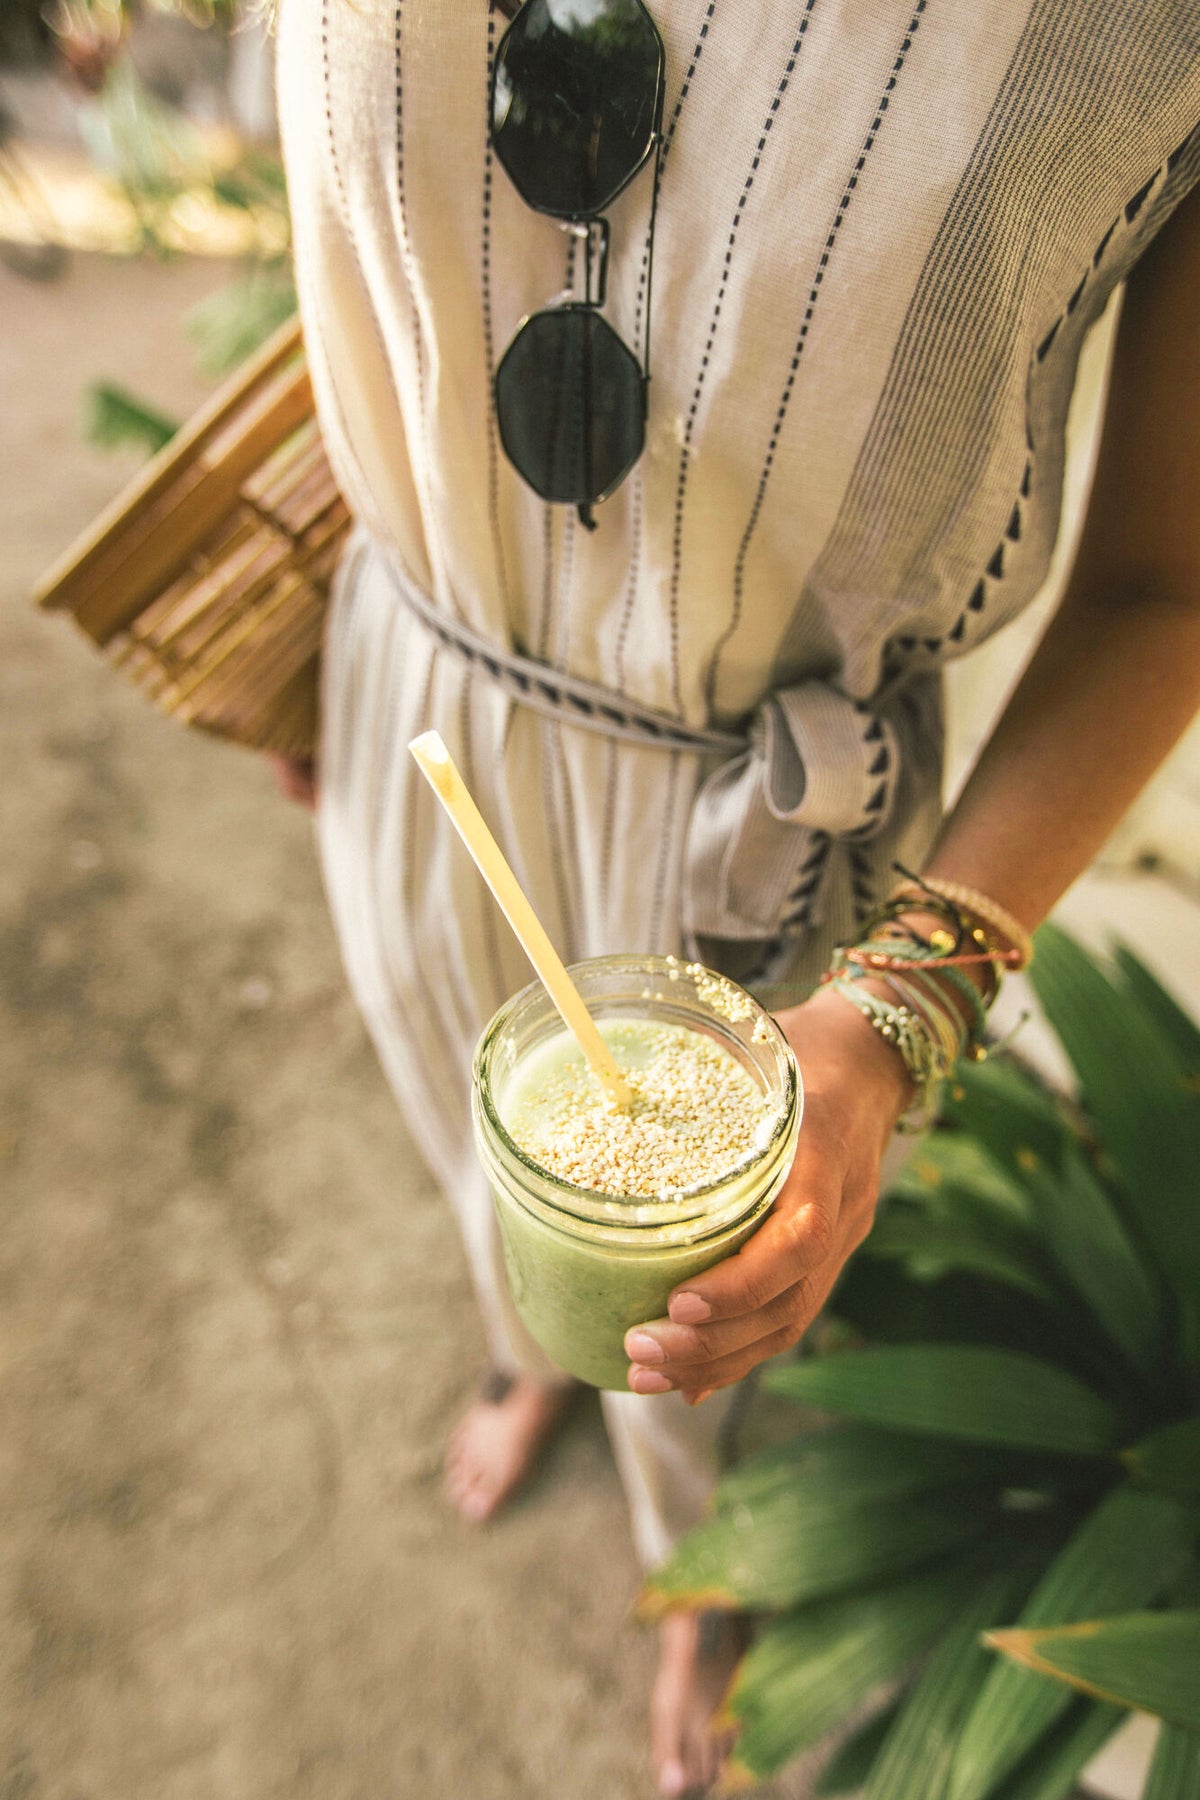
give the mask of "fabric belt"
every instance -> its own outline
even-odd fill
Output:
[[[432,636],[524,706],[605,736],[718,759],[695,795],[687,832],[682,890],[683,924],[687,935],[750,940],[800,935],[814,920],[813,890],[822,878],[832,842],[856,845],[891,837],[908,724],[927,736],[930,710],[903,693],[873,707],[815,679],[771,692],[755,709],[744,733],[694,727],[611,690],[490,642],[470,627],[446,616],[385,557],[406,608]]]

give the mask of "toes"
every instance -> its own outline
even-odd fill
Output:
[[[444,1461],[444,1490],[448,1499],[464,1519],[473,1524],[483,1523],[497,1513],[534,1467],[545,1444],[563,1416],[570,1389],[506,1377],[504,1387],[476,1402],[448,1438]]]
[[[467,1491],[459,1500],[459,1511],[471,1523],[484,1523],[495,1509],[496,1497],[477,1487]]]
[[[460,1471],[454,1480],[446,1480],[445,1489],[447,1498],[461,1516],[470,1523],[483,1523],[496,1508],[497,1496],[494,1491],[490,1491],[488,1485],[468,1471]]]
[[[448,1443],[444,1465],[444,1490],[448,1499],[463,1518],[473,1524],[483,1523],[494,1514],[518,1482],[523,1471],[521,1458],[514,1457],[511,1445],[505,1443],[502,1432],[480,1430],[485,1421],[466,1421]],[[485,1423],[491,1427],[496,1422],[490,1419]]]
[[[705,1620],[693,1614],[675,1614],[662,1621],[659,1669],[651,1699],[651,1747],[658,1792],[675,1800],[697,1800],[711,1792],[729,1748],[731,1734],[724,1728],[713,1730],[713,1714],[719,1707],[741,1644],[726,1620],[720,1622],[720,1631],[709,1644]]]
[[[503,1483],[498,1484],[495,1469],[481,1464],[472,1454],[472,1445],[461,1440],[448,1450],[444,1478],[444,1490],[447,1498],[463,1518],[472,1523],[483,1523],[496,1508],[504,1490]]]
[[[659,1793],[664,1796],[678,1797],[684,1795],[688,1789],[688,1778],[683,1764],[678,1759],[672,1758],[661,1764],[658,1775],[658,1783]]]
[[[722,1759],[722,1754],[714,1735],[709,1732],[698,1747],[699,1751],[703,1792],[709,1792],[717,1777]]]
[[[686,1701],[683,1691],[674,1682],[667,1686],[661,1686],[652,1698],[651,1717],[651,1758],[658,1794],[676,1800],[693,1792],[694,1772],[689,1766],[689,1758],[685,1741],[684,1716]]]
[[[482,1471],[472,1462],[470,1444],[466,1441],[466,1433],[455,1435],[448,1444],[445,1458],[443,1488],[447,1499],[457,1512],[472,1524],[482,1522],[494,1506],[494,1499],[489,1493]]]
[[[658,1793],[664,1796],[681,1796],[687,1792],[687,1771],[683,1760],[680,1727],[680,1700],[673,1694],[665,1693],[661,1685],[651,1698],[651,1757]]]

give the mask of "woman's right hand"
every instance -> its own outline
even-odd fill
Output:
[[[294,757],[276,753],[268,753],[266,759],[276,784],[283,796],[311,810],[315,809],[317,798],[317,781],[315,761],[312,757]]]
[[[738,1251],[682,1285],[669,1296],[667,1316],[634,1327],[625,1339],[631,1389],[643,1395],[679,1389],[690,1402],[741,1379],[761,1362],[795,1345],[820,1312],[845,1261],[867,1236],[873,1222],[883,1156],[897,1122],[914,1097],[904,1061],[851,1003],[823,986],[808,1001],[776,1014],[804,1076],[804,1117],[793,1165],[767,1219]]]

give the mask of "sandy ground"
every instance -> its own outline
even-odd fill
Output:
[[[259,763],[158,719],[61,620],[35,616],[24,599],[33,578],[112,493],[132,467],[81,442],[81,391],[98,374],[124,381],[180,413],[200,396],[178,317],[224,277],[218,266],[105,262],[76,256],[64,281],[41,289],[0,270],[0,767],[0,1183],[0,1327],[5,1375],[0,1392],[0,1797],[4,1800],[442,1800],[634,1799],[646,1794],[643,1707],[653,1645],[626,1617],[637,1576],[596,1405],[584,1404],[536,1485],[498,1527],[474,1534],[439,1502],[439,1461],[446,1428],[471,1391],[483,1349],[460,1247],[404,1132],[345,990],[304,815],[277,800]],[[796,1774],[772,1793],[807,1792]]]

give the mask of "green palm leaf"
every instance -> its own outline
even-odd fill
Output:
[[[1148,1605],[1177,1579],[1190,1561],[1197,1528],[1195,1513],[1169,1498],[1123,1486],[1110,1493],[1088,1517],[1042,1578],[1016,1623],[1025,1629],[1073,1622]],[[997,1663],[984,1682],[962,1732],[948,1790],[949,1800],[985,1800],[999,1781],[1010,1773],[1070,1704],[1070,1690],[1009,1661]]]
[[[955,1270],[967,1271],[1020,1289],[1038,1299],[1052,1303],[1055,1290],[1043,1264],[1026,1235],[1003,1219],[977,1212],[972,1218],[968,1196],[964,1194],[957,1218],[930,1217],[927,1207],[907,1204],[900,1196],[892,1195],[881,1209],[860,1254],[878,1259],[902,1261],[916,1279],[936,1279]]]
[[[1165,1426],[1122,1454],[1122,1459],[1138,1483],[1181,1498],[1200,1497],[1200,1415]]]
[[[977,1156],[982,1152],[1001,1173],[1020,1186],[1029,1167],[1057,1168],[1064,1144],[1071,1138],[1071,1128],[1057,1101],[1010,1057],[1001,1053],[981,1063],[961,1062],[944,1093],[940,1118],[956,1130],[945,1135],[958,1139]],[[916,1160],[924,1160],[926,1148],[923,1144]],[[940,1133],[933,1144],[940,1145]]]
[[[86,432],[90,442],[104,449],[132,447],[138,448],[148,455],[153,455],[172,439],[179,428],[179,422],[166,416],[126,389],[113,383],[97,382],[88,391],[89,418]]]
[[[939,1641],[898,1714],[866,1782],[864,1800],[941,1800],[961,1725],[990,1664],[979,1635],[989,1621],[1002,1616],[1021,1601],[1031,1582],[1031,1569],[998,1571],[980,1584]]]
[[[902,1499],[932,1490],[958,1485],[1011,1482],[1021,1470],[1019,1460],[1006,1451],[887,1431],[868,1425],[840,1423],[806,1431],[788,1442],[753,1454],[723,1476],[713,1498],[716,1512],[730,1512],[742,1506],[756,1506],[803,1483],[807,1495],[838,1505]]]
[[[1044,1675],[1055,1677],[1103,1700],[1147,1711],[1192,1730],[1200,1731],[1200,1611],[1140,1612],[1043,1629],[1016,1629],[989,1633],[987,1642],[1021,1664]]]
[[[983,1535],[995,1525],[999,1511],[958,1495],[920,1496],[907,1501],[857,1505],[810,1493],[801,1479],[797,1485],[753,1506],[744,1504],[722,1512],[687,1535],[644,1590],[637,1607],[641,1618],[657,1618],[674,1606],[765,1609],[781,1608],[839,1593],[868,1581],[896,1574]]]
[[[901,1268],[855,1255],[844,1270],[830,1305],[831,1314],[876,1347],[891,1344],[925,1344],[1001,1346],[1069,1370],[1086,1386],[1108,1397],[1122,1374],[1109,1338],[1083,1305],[1049,1307],[1021,1291],[958,1271],[934,1281],[916,1282]],[[1136,1408],[1143,1394],[1139,1383],[1137,1393],[1129,1396]]]
[[[733,1777],[765,1774],[908,1678],[902,1699],[872,1717],[828,1764],[825,1792],[866,1781],[868,1800],[1066,1800],[1079,1771],[1134,1703],[1190,1722],[1200,1708],[1200,1419],[1160,1423],[1181,1407],[1180,1347],[1200,1364],[1200,1234],[1191,1230],[1200,1143],[1200,1033],[1128,952],[1119,955],[1120,981],[1110,979],[1059,933],[1044,933],[1034,979],[1076,1067],[1101,1151],[1096,1158],[1075,1109],[1059,1104],[1007,1058],[964,1069],[947,1096],[945,1119],[895,1183],[875,1235],[841,1280],[831,1310],[875,1346],[774,1367],[765,1378],[773,1391],[852,1421],[756,1457],[722,1484],[712,1519],[678,1551],[676,1600],[704,1573],[730,1575],[728,1604],[800,1595],[803,1600],[766,1629],[730,1689],[729,1715],[740,1731]],[[1145,1800],[1200,1800],[1196,1732],[1169,1726]],[[1042,1570],[1028,1598],[990,1603],[986,1577],[1012,1582],[1013,1555],[1037,1558]],[[952,1538],[968,1516],[1000,1522],[1027,1499],[1035,1515],[969,1546]],[[1116,1486],[1119,1444],[1131,1478]]]
[[[1075,1778],[1127,1716],[1125,1710],[1112,1704],[1078,1701],[1021,1762],[1014,1773],[992,1793],[989,1800],[1067,1800],[1075,1791]]]
[[[1166,1723],[1162,1728],[1142,1800],[1200,1800],[1200,1735]]]
[[[1200,1365],[1200,1232],[1195,1231],[1195,1180],[1200,1161],[1200,1100],[1184,1084],[1176,1056],[1130,994],[1117,989],[1079,947],[1054,927],[1044,926],[1038,936],[1038,953],[1030,973],[1038,998],[1078,1073],[1084,1099],[1104,1147],[1114,1162],[1140,1239],[1153,1251],[1160,1274],[1174,1294],[1179,1313],[1184,1355]]]
[[[1116,945],[1113,952],[1113,959],[1128,989],[1138,1002],[1147,1018],[1170,1045],[1185,1074],[1193,1077],[1200,1074],[1200,1027],[1162,986],[1148,968],[1126,945]]]
[[[895,1429],[936,1434],[983,1443],[1085,1455],[1101,1455],[1113,1447],[1119,1435],[1119,1416],[1114,1408],[1064,1370],[1020,1353],[980,1345],[906,1345],[853,1351],[770,1370],[764,1380],[770,1389],[812,1406]]]
[[[844,1716],[869,1700],[883,1684],[895,1680],[939,1631],[959,1600],[966,1577],[961,1567],[943,1568],[864,1593],[821,1602],[784,1614],[769,1625],[740,1664],[725,1707],[739,1734],[730,1767],[732,1779],[764,1777],[777,1771],[799,1751],[816,1742]]]
[[[887,1193],[915,1200],[947,1220],[956,1217],[964,1204],[975,1214],[982,1213],[1031,1231],[1034,1223],[1031,1206],[1014,1171],[998,1158],[990,1144],[982,1143],[966,1128],[936,1130],[924,1137],[911,1157],[902,1166]],[[969,1082],[980,1080],[979,1071],[993,1064],[970,1065]],[[1063,1137],[1065,1126],[1056,1117],[1052,1126],[1056,1143]],[[1014,1118],[1009,1114],[1006,1141],[1011,1146],[1014,1134]],[[966,1094],[956,1083],[960,1113]],[[1004,1117],[997,1122],[997,1140],[1004,1134]],[[954,1102],[947,1102],[950,1118],[955,1114]],[[993,1066],[1002,1067],[1002,1058]]]
[[[1087,1302],[1095,1318],[1133,1365],[1145,1372],[1156,1368],[1161,1354],[1162,1308],[1158,1284],[1133,1246],[1121,1220],[1077,1144],[1064,1144],[1057,1170],[1031,1166],[1026,1173],[1026,1183],[1048,1255],[1078,1294]]]
[[[891,1727],[902,1701],[899,1697],[870,1715],[865,1722],[844,1739],[825,1764],[813,1785],[813,1794],[821,1800],[845,1794],[857,1794],[864,1784],[881,1746]]]
[[[1040,1299],[1054,1299],[1061,1279],[1089,1305],[1095,1323],[1137,1369],[1155,1366],[1163,1332],[1162,1294],[1156,1277],[1143,1261],[1055,1103],[1002,1056],[982,1065],[967,1065],[953,1087],[943,1115],[957,1127],[937,1132],[905,1166],[862,1253],[884,1256],[922,1247],[927,1253],[920,1268],[908,1260],[914,1272],[961,1268],[1018,1287]],[[890,1222],[897,1197],[919,1206],[927,1222],[927,1245],[912,1244]]]

